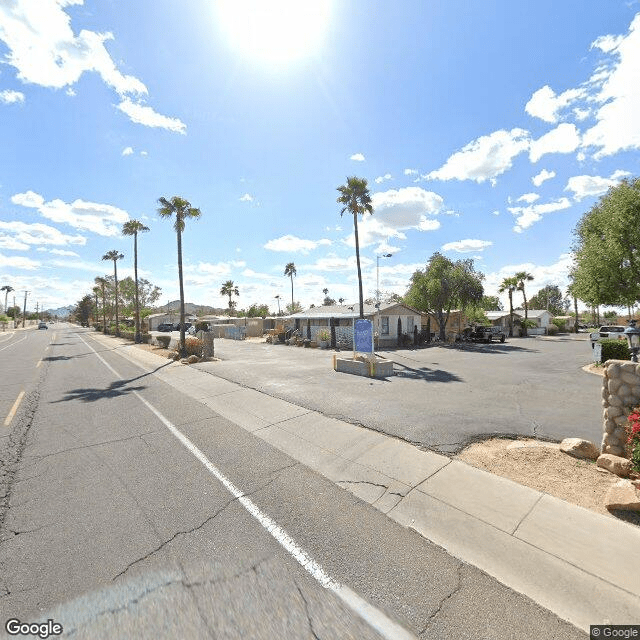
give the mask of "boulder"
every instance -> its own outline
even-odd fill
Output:
[[[611,486],[605,498],[605,505],[608,510],[613,510],[640,511],[640,494],[632,482],[628,480],[620,480]]]
[[[576,458],[596,460],[600,454],[600,449],[590,441],[578,438],[565,438],[560,444],[560,450]]]
[[[198,356],[196,355],[190,355],[187,359],[188,364],[193,364],[198,362],[199,360]]]
[[[632,471],[631,460],[616,455],[608,454],[602,454],[597,459],[597,466],[605,469],[621,477],[628,477]]]

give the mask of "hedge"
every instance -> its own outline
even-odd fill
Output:
[[[630,354],[628,344],[626,340],[612,339],[604,339],[597,341],[602,345],[601,358],[601,363],[611,359],[622,360],[630,360]]]

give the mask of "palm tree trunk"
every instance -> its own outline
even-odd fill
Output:
[[[356,249],[357,269],[358,274],[359,294],[360,318],[363,319],[364,317],[363,302],[363,298],[362,281],[360,260],[359,251],[359,241],[357,221],[357,213],[354,212],[354,223],[355,245]]]
[[[102,291],[102,305],[103,327],[103,334],[105,334],[105,336],[107,332],[106,323],[106,300],[105,285],[103,284],[101,285]]]
[[[136,316],[135,320],[136,324],[135,331],[135,343],[141,343],[140,328],[140,319],[139,300],[138,281],[137,258],[137,231],[134,235],[134,267],[135,289],[135,298]]]
[[[291,273],[290,276],[291,280],[291,284],[292,308],[292,314],[294,311],[294,296],[293,277],[293,273]]]
[[[180,340],[179,353],[182,358],[186,357],[185,325],[184,294],[182,260],[182,254],[181,231],[177,230],[177,237],[178,264],[179,278],[180,302]]]
[[[114,268],[115,290],[115,304],[116,326],[115,335],[118,336],[120,335],[119,324],[119,319],[118,296],[118,289],[117,266],[117,262],[118,261],[114,260]]]
[[[513,308],[512,293],[513,292],[509,291],[510,313],[510,322],[509,333],[509,337],[513,337]]]
[[[8,290],[6,290],[5,293],[4,313],[6,314],[7,310],[7,304]]]
[[[522,291],[524,303],[525,317],[525,321],[523,327],[523,336],[526,337],[527,335],[527,327],[528,311],[527,300],[525,292],[523,287]]]

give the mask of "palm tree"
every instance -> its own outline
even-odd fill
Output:
[[[525,282],[534,280],[534,276],[527,272],[522,271],[515,274],[515,277],[518,282],[517,288],[522,292],[524,302],[525,318],[523,329],[523,336],[527,337],[527,327],[528,311],[526,294],[525,289]]]
[[[5,314],[7,311],[7,301],[8,293],[15,290],[14,289],[14,288],[9,285],[5,285],[0,288],[0,291],[5,291],[5,295],[4,312]]]
[[[100,293],[100,287],[96,286],[92,288],[92,291],[94,295],[95,304],[94,325],[94,327],[97,321],[99,309],[98,300],[98,296]]]
[[[292,305],[294,305],[293,279],[297,272],[295,265],[292,261],[285,266],[284,275],[291,277],[291,287]]]
[[[367,213],[373,214],[373,209],[366,179],[354,177],[347,177],[347,183],[337,188],[341,195],[338,197],[337,202],[343,205],[341,212],[341,216],[347,211],[353,215],[358,278],[359,290],[359,297],[360,319],[364,318],[362,281],[359,250],[359,241],[357,221],[358,214],[363,215]]]
[[[191,218],[198,219],[201,215],[201,211],[197,208],[192,207],[190,203],[182,198],[175,196],[169,200],[163,197],[158,200],[161,206],[157,211],[160,216],[164,218],[170,218],[175,214],[174,228],[177,235],[178,266],[179,278],[180,302],[180,347],[179,352],[181,357],[186,357],[185,331],[184,289],[183,284],[182,253],[182,236],[185,226],[185,220]]]
[[[118,310],[119,310],[118,303],[118,289],[117,266],[117,260],[121,259],[125,256],[116,250],[112,250],[103,255],[102,260],[112,260],[114,264],[115,293],[115,302],[116,324],[115,335],[118,336],[120,335]]]
[[[130,220],[123,225],[122,231],[123,235],[134,236],[134,267],[135,289],[135,306],[136,310],[135,327],[135,343],[141,343],[140,326],[140,318],[139,299],[138,282],[137,253],[137,237],[138,233],[150,231],[148,230],[150,229],[141,222],[137,220]]]
[[[500,294],[501,293],[508,292],[509,299],[509,303],[510,311],[509,309],[510,318],[509,337],[513,337],[513,292],[517,289],[518,283],[515,277],[507,277],[509,278],[504,278],[498,290]]]
[[[229,310],[231,311],[233,307],[232,299],[232,295],[239,296],[239,291],[237,287],[232,280],[227,280],[222,286],[220,290],[220,295],[229,295]]]
[[[95,277],[94,282],[101,288],[102,296],[102,305],[103,327],[103,333],[105,334],[107,333],[106,324],[106,294],[105,290],[107,283],[106,278],[102,277]]]
[[[342,298],[339,298],[338,302],[340,303],[338,304],[343,304],[345,300],[345,299],[341,297]]]

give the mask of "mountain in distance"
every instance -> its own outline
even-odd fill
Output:
[[[73,304],[68,306],[62,307],[55,309],[48,309],[43,312],[47,313],[53,316],[62,317],[66,317],[72,314],[76,308]]]
[[[220,315],[225,314],[228,310],[228,308],[217,308],[205,305],[200,305],[193,303],[185,302],[185,313],[192,315]],[[160,313],[172,312],[176,313],[180,312],[180,300],[175,300],[159,306],[155,307],[155,312]]]

